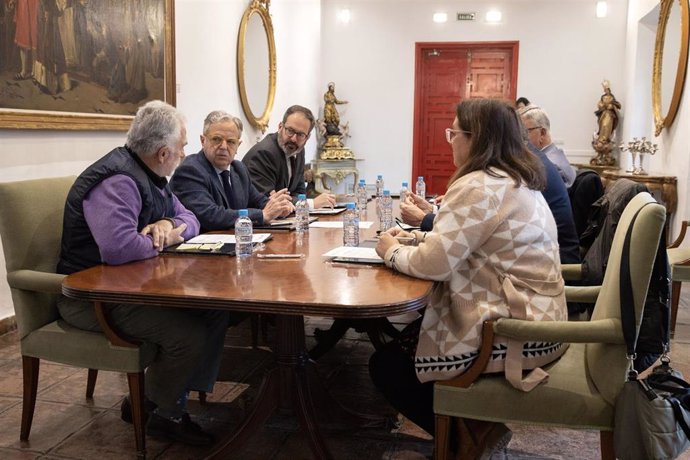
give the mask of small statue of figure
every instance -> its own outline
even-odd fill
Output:
[[[328,85],[328,89],[324,95],[324,101],[323,118],[318,120],[316,124],[317,131],[323,140],[319,148],[320,152],[320,158],[323,160],[333,160],[350,159],[354,158],[354,153],[344,145],[343,139],[349,136],[349,123],[340,126],[340,116],[336,107],[337,104],[347,104],[348,101],[338,99],[335,94],[335,84],[331,81]]]
[[[612,93],[608,81],[604,80],[602,84],[604,91],[597,106],[597,110],[594,112],[598,120],[598,131],[594,137],[592,145],[598,156],[591,161],[592,164],[607,166],[615,164],[615,160],[609,155],[614,146],[613,141],[614,134],[618,124],[620,104]]]
[[[340,126],[340,117],[336,108],[336,104],[347,104],[347,101],[338,100],[335,94],[335,84],[331,81],[328,85],[328,89],[324,96],[324,123],[325,121],[327,135],[341,135]]]

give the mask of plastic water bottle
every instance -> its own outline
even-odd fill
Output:
[[[355,247],[359,245],[359,216],[354,203],[347,203],[346,210],[343,215],[343,245],[348,246]]]
[[[308,232],[309,228],[309,205],[305,194],[299,194],[298,199],[295,206],[295,216],[296,232],[299,234],[303,234]]]
[[[393,217],[392,213],[393,207],[393,201],[389,190],[383,190],[383,195],[381,198],[381,204],[380,229],[382,232],[390,229],[393,225]]]
[[[419,176],[417,181],[415,190],[415,194],[423,199],[425,198],[426,193],[426,189],[425,185],[424,178],[423,176]]]
[[[367,198],[366,184],[364,179],[360,179],[359,183],[356,190],[355,196],[357,205],[356,208],[360,213],[366,211],[367,205]]]
[[[381,198],[383,194],[384,186],[383,176],[382,175],[378,175],[376,181],[376,196],[377,198]]]
[[[407,181],[403,181],[402,184],[400,192],[400,199],[401,201],[405,199],[406,195],[409,190],[409,186]]]
[[[253,232],[253,227],[252,222],[248,216],[248,212],[246,208],[239,210],[239,217],[235,223],[236,251],[236,255],[239,257],[250,257],[253,252],[253,246],[252,242]]]

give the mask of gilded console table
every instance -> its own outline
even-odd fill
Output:
[[[340,184],[344,179],[350,175],[354,175],[354,183],[356,184],[359,177],[359,173],[355,162],[363,160],[350,158],[348,159],[318,159],[313,161],[315,190],[320,193],[327,192],[331,192],[331,188],[328,185],[328,178],[332,179],[336,185]]]

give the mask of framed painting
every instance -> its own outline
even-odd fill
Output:
[[[138,107],[150,100],[161,99],[175,106],[174,0],[0,0],[0,128],[24,129],[95,130],[127,130]]]

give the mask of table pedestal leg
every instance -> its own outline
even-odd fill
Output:
[[[303,429],[307,434],[311,450],[317,459],[333,459],[322,437],[316,419],[316,412],[312,401],[307,370],[310,365],[305,342],[303,316],[278,315],[276,320],[277,324],[277,340],[276,349],[277,367],[268,373],[257,394],[255,406],[237,431],[226,439],[220,441],[213,452],[209,455],[208,459],[225,459],[238,452],[239,448],[256,432],[278,407],[297,414]]]

